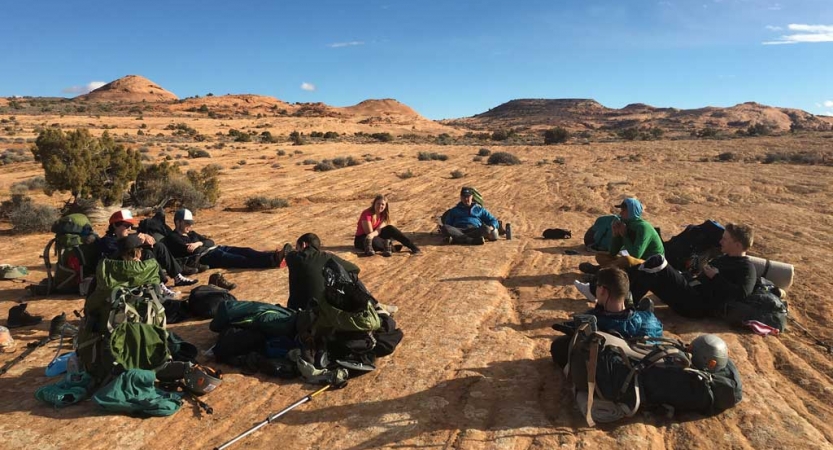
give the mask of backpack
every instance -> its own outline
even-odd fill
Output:
[[[79,287],[84,279],[92,275],[99,258],[99,251],[95,242],[87,243],[83,241],[87,236],[95,235],[89,220],[84,214],[76,213],[59,218],[52,226],[51,230],[55,235],[44,248],[43,257],[46,268],[47,276],[45,287],[37,292],[47,295],[54,293],[79,293]],[[54,251],[56,259],[54,270],[50,257],[50,251]],[[80,292],[82,296],[87,292]]]
[[[720,242],[725,228],[717,222],[712,220],[708,220],[699,225],[688,225],[684,231],[664,243],[665,257],[669,264],[677,270],[694,274],[698,273],[704,264],[720,254]]]
[[[325,299],[314,299],[315,320],[312,325],[313,334],[319,334],[329,332],[359,332],[370,333],[378,330],[381,326],[380,318],[375,309],[376,301],[364,285],[355,275],[348,272],[334,259],[330,259],[325,265],[322,271],[325,281]]]
[[[195,317],[205,319],[210,318],[214,318],[221,303],[225,301],[237,301],[236,297],[231,294],[228,290],[212,285],[202,285],[193,289],[189,295],[188,302],[188,312]]]
[[[683,343],[677,340],[661,338],[640,338],[627,341],[613,335],[595,330],[595,323],[591,320],[579,325],[570,342],[567,364],[564,368],[565,376],[572,385],[577,404],[591,428],[597,422],[613,422],[633,415],[641,408],[663,408],[676,412],[698,412],[704,414],[714,414],[734,406],[740,401],[742,388],[739,375],[734,364],[727,364],[726,368],[716,373],[708,373],[694,368]]]
[[[724,307],[724,317],[733,325],[741,326],[745,321],[755,320],[777,329],[781,332],[785,331],[787,326],[788,308],[787,302],[781,298],[782,291],[766,278],[760,277],[756,283],[751,294],[741,301],[727,302]]]
[[[158,277],[159,267],[155,260],[132,261],[103,260],[97,269],[97,288],[86,300],[82,322],[75,344],[75,350],[84,369],[100,382],[109,379],[119,366],[126,370],[135,369],[155,370],[171,360],[171,355],[168,345],[167,319],[161,302],[162,296]]]

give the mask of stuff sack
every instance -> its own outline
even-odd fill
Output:
[[[741,301],[727,302],[724,307],[724,318],[733,325],[742,326],[744,321],[752,320],[761,322],[782,332],[786,330],[787,325],[788,309],[787,302],[781,298],[782,291],[766,278],[760,277],[757,282],[751,294]]]
[[[177,412],[182,404],[182,393],[168,392],[155,387],[156,374],[152,371],[136,369],[131,369],[120,374],[97,392],[93,397],[94,402],[100,407],[106,411],[130,414],[138,413],[148,416],[170,416]]]
[[[217,308],[215,316],[209,325],[210,330],[219,333],[230,327],[234,327],[257,330],[269,337],[285,336],[292,337],[296,335],[296,328],[297,314],[293,311],[284,307],[261,302],[249,301],[235,301],[222,301]]]
[[[206,319],[207,318],[214,318],[220,304],[225,301],[237,301],[236,297],[231,294],[228,290],[212,285],[204,285],[194,288],[191,292],[188,299],[188,312],[195,317]]]
[[[670,265],[681,272],[699,273],[702,268],[707,262],[720,254],[720,242],[725,228],[714,220],[707,220],[699,225],[688,225],[684,231],[664,243],[665,257]]]
[[[662,408],[673,413],[686,412],[695,412],[707,416],[715,415],[734,406],[742,400],[742,385],[739,373],[733,362],[729,360],[724,368],[713,373],[692,369],[685,369],[678,367],[664,367],[656,366],[644,371],[641,377],[642,388],[644,395],[643,404],[647,407]]]

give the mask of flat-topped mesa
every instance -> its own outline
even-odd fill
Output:
[[[90,93],[75,97],[75,100],[99,102],[165,102],[178,100],[177,96],[171,92],[166,90],[150,80],[144,77],[137,75],[127,75],[90,92]]]
[[[578,114],[598,114],[610,110],[593,99],[516,99],[502,104],[483,113],[472,116],[476,118],[488,119],[493,118],[520,117],[551,116],[558,116]]]

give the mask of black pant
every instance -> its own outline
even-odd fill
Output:
[[[632,267],[628,271],[631,292],[636,303],[649,292],[653,292],[663,302],[680,315],[690,318],[701,318],[706,316],[715,308],[701,297],[696,286],[690,285],[688,279],[679,271],[669,265],[657,273],[648,273],[640,270],[636,267]]]
[[[271,268],[277,266],[276,255],[274,252],[264,252],[255,250],[250,248],[226,246],[219,246],[205,253],[200,258],[200,263],[206,264],[211,268]]]
[[[379,234],[372,239],[372,246],[375,251],[384,251],[387,239],[392,239],[399,242],[412,251],[415,251],[419,248],[399,230],[394,225],[387,225],[379,230]],[[354,243],[354,247],[358,249],[364,249],[364,244],[366,235],[355,236]]]
[[[563,368],[568,364],[569,347],[572,337],[573,336],[565,335],[564,336],[560,336],[554,339],[551,345],[551,355],[554,362],[559,368]]]
[[[464,245],[470,245],[478,243],[481,243],[480,238],[487,238],[490,234],[488,227],[486,225],[482,225],[479,227],[474,227],[462,229],[446,224],[442,228],[443,233],[449,236],[451,236],[453,244]]]
[[[162,270],[164,270],[169,277],[174,277],[182,272],[181,266],[171,254],[167,247],[162,242],[157,242],[154,246],[149,249],[143,250],[143,260],[149,259],[151,257],[156,260]]]

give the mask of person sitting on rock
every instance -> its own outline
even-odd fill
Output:
[[[652,302],[648,299],[641,303],[637,309],[627,307],[627,297],[630,289],[629,278],[626,272],[616,267],[602,268],[598,273],[594,285],[596,295],[587,299],[595,302],[595,307],[586,313],[596,317],[598,330],[618,335],[626,339],[633,338],[651,337],[655,338],[662,337],[663,327],[658,318],[654,315]],[[571,334],[556,338],[552,343],[551,352],[554,361],[562,368],[566,363]]]
[[[653,226],[642,218],[643,206],[636,198],[627,198],[615,207],[620,209],[619,216],[621,220],[613,220],[611,224],[612,237],[609,250],[597,253],[595,258],[599,266],[588,263],[583,263],[578,266],[581,271],[587,273],[595,273],[602,267],[616,266],[623,269],[639,265],[652,255],[664,255],[664,248],[661,238]]]
[[[498,230],[499,224],[498,219],[482,206],[474,201],[474,189],[469,187],[462,187],[460,195],[460,201],[456,206],[443,213],[441,231],[447,238],[446,242],[451,244],[466,245],[483,245],[486,239],[493,241],[498,240]]]
[[[174,215],[175,230],[166,238],[166,242],[173,255],[178,258],[197,256],[199,264],[204,264],[212,268],[271,268],[276,267],[280,264],[279,251],[269,252],[259,251],[246,247],[218,246],[210,239],[193,231],[194,217],[191,211],[187,209],[179,209]]]
[[[384,195],[377,195],[370,206],[361,213],[358,222],[354,240],[355,248],[364,250],[365,255],[372,256],[377,252],[381,252],[383,256],[390,257],[393,250],[392,240],[397,241],[411,250],[413,255],[420,255],[421,251],[416,245],[391,223],[390,214],[390,206],[387,199]]]
[[[173,277],[175,286],[191,286],[199,281],[186,277],[181,266],[172,255],[168,247],[163,242],[156,242],[153,236],[142,233],[135,233],[131,234],[131,230],[138,225],[138,220],[134,218],[131,212],[125,209],[113,213],[109,220],[109,226],[104,236],[97,241],[103,256],[110,259],[119,259],[119,245],[125,239],[134,235],[141,243],[140,247],[142,260],[156,259],[162,272],[159,279],[164,280],[168,277]]]
[[[726,302],[742,301],[752,293],[757,280],[757,275],[754,265],[746,255],[754,240],[753,230],[746,224],[726,224],[724,233],[720,243],[722,255],[712,260],[694,277],[687,276],[667,263],[663,255],[655,255],[639,266],[629,269],[633,299],[640,299],[650,291],[680,315],[691,318],[700,318],[708,316],[719,316],[723,313]]]

